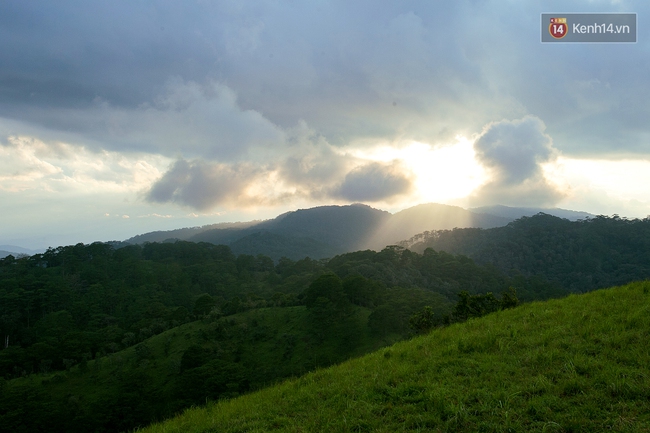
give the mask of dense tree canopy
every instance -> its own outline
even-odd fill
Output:
[[[519,300],[543,299],[650,276],[650,221],[600,217],[574,223],[541,214],[492,230],[466,229],[431,233],[411,250],[395,245],[380,251],[358,251],[323,260],[280,258],[277,263],[264,255],[233,254],[228,246],[180,241],[139,245],[82,244],[48,249],[44,254],[0,259],[0,431],[113,431],[130,429],[210,399],[227,398],[309,370],[344,360],[451,321],[462,320],[516,305]]]
[[[480,264],[491,264],[513,276],[520,274],[526,277],[540,277],[572,292],[582,292],[644,279],[650,277],[650,218],[634,219],[600,216],[577,221],[571,221],[544,214],[531,217],[524,217],[505,226],[491,229],[458,229],[428,232],[403,244],[415,251],[423,252],[428,248],[466,255]]]

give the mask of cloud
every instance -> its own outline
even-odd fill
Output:
[[[506,120],[488,124],[475,141],[474,146],[476,157],[480,163],[490,171],[491,180],[474,192],[472,200],[477,204],[500,204],[524,206],[552,206],[565,196],[557,187],[550,184],[544,175],[543,164],[554,161],[557,156],[557,151],[553,146],[553,141],[545,132],[546,127],[538,117],[528,116],[522,119],[510,121]]]
[[[39,154],[48,153],[48,147],[41,141],[26,137],[8,137],[6,142],[0,143],[0,182],[1,180],[0,189],[11,191],[18,191],[29,189],[30,186],[44,178],[60,175],[63,170],[50,162],[43,159]]]
[[[329,155],[330,160],[320,161],[292,158],[279,162],[260,165],[238,163],[232,164],[180,159],[173,163],[165,174],[155,182],[146,194],[146,200],[152,203],[175,203],[202,211],[221,206],[242,208],[260,206],[273,206],[301,200],[338,200],[371,202],[388,201],[398,196],[410,193],[413,187],[411,174],[398,162],[387,164],[373,162],[367,163],[357,160],[357,165],[346,171],[335,156]],[[325,170],[328,166],[336,168],[334,174]]]
[[[359,159],[342,152],[328,142],[323,136],[318,134],[303,121],[300,121],[298,125],[287,130],[287,139],[285,147],[277,149],[275,153],[269,154],[267,159],[274,160],[278,176],[287,187],[293,189],[296,195],[318,199],[327,198],[329,190],[333,184],[340,182],[349,170],[360,163]]]
[[[255,159],[254,149],[281,145],[285,139],[283,131],[255,110],[244,110],[239,107],[236,94],[226,85],[214,82],[203,85],[176,77],[167,80],[164,91],[151,101],[133,108],[116,106],[97,97],[91,106],[83,109],[72,108],[42,111],[42,117],[46,124],[57,128],[76,132],[76,141],[99,150],[154,153],[172,157],[180,153],[186,157],[200,157],[223,160]]]
[[[267,1],[235,6],[228,2],[158,3],[154,5],[105,1],[67,3],[54,7],[44,2],[1,2],[0,16],[8,17],[0,32],[0,51],[3,60],[0,75],[0,115],[95,140],[110,150],[132,148],[168,155],[175,150],[185,158],[242,159],[254,145],[269,146],[282,141],[282,131],[304,121],[332,145],[341,146],[367,139],[402,139],[441,144],[502,118],[519,118],[532,113],[544,119],[557,147],[567,154],[647,154],[650,86],[646,77],[650,56],[646,56],[649,27],[639,26],[639,43],[628,45],[588,45],[575,50],[539,43],[539,2],[528,2],[515,11],[498,1],[394,2],[364,0],[352,8],[345,2],[308,3],[300,4]],[[631,9],[623,3],[583,1],[572,3],[575,10],[619,12]],[[546,3],[543,10],[565,10],[562,2]],[[633,9],[642,16],[650,6],[637,4]]]
[[[554,185],[561,176],[548,175],[556,150],[568,159],[647,159],[650,154],[649,26],[639,25],[637,44],[540,44],[540,11],[567,10],[565,1],[521,2],[516,6],[495,0],[395,1],[377,0],[310,2],[253,1],[131,2],[109,0],[56,2],[7,0],[0,2],[0,186],[7,234],[27,225],[27,213],[33,213],[28,233],[41,223],[42,233],[55,233],[52,214],[60,211],[59,221],[73,233],[80,227],[81,215],[130,215],[131,219],[106,219],[150,229],[152,219],[136,215],[175,215],[196,212],[205,225],[221,209],[239,217],[268,217],[297,203],[304,207],[335,202],[385,200],[406,206],[419,199],[452,195],[420,193],[459,185],[459,171],[423,177],[428,163],[398,156],[371,159],[373,149],[385,145],[399,153],[415,141],[431,148],[432,155],[461,136],[470,137],[487,126],[476,150],[494,178],[475,192],[474,201],[553,205],[564,190]],[[649,14],[650,3],[576,0],[571,11],[615,12],[636,11],[640,18]],[[484,178],[467,175],[463,195]],[[385,161],[401,158],[415,175]],[[159,223],[179,223],[174,219],[154,218]],[[543,118],[546,129],[527,116]],[[530,146],[525,153],[512,142]],[[409,186],[417,174],[415,193]],[[647,202],[642,192],[633,198]]]
[[[337,196],[351,201],[370,202],[386,201],[397,196],[410,193],[413,187],[412,181],[407,171],[398,163],[387,164],[377,163],[371,163],[356,168],[349,172],[345,177],[344,182],[332,192],[332,196]]]
[[[30,136],[8,136],[4,141],[0,140],[0,190],[13,191],[40,191],[44,193],[67,193],[77,195],[101,193],[133,193],[143,189],[161,174],[158,167],[163,165],[165,159],[154,155],[132,154],[130,159],[117,152],[102,151],[98,152],[88,148],[58,141],[46,141]]]
[[[188,161],[181,159],[176,161],[164,175],[157,181],[153,185],[147,194],[147,201],[158,203],[173,202],[199,210],[206,210],[220,204],[232,204],[236,203],[245,206],[257,201],[262,201],[262,198],[251,194],[247,189],[255,183],[262,173],[260,169],[248,164],[239,164],[231,165],[215,163],[208,163],[200,160]]]

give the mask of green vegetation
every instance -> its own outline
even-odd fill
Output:
[[[428,250],[423,256],[393,246],[381,252],[365,251],[338,256],[328,262],[282,259],[276,264],[266,256],[233,255],[228,247],[182,242],[115,248],[105,244],[78,245],[48,250],[45,254],[17,259],[9,257],[0,262],[0,331],[8,344],[0,352],[0,373],[7,383],[0,399],[0,431],[113,431],[129,429],[172,416],[186,407],[250,392],[281,380],[355,357],[403,339],[424,328],[413,327],[412,315],[428,306],[427,328],[454,320],[452,308],[460,292],[469,290],[474,298],[485,292],[504,293],[513,282],[493,268],[478,266],[468,259]]]
[[[470,228],[425,232],[399,244],[412,250],[422,253],[428,248],[445,251],[449,253],[466,255],[480,264],[491,264],[515,278],[519,275],[527,277],[537,277],[556,284],[566,290],[577,293],[618,285],[647,278],[650,274],[650,218],[629,220],[625,218],[600,216],[577,221],[571,221],[545,214],[539,214],[532,217],[524,217],[503,227],[484,229]]]
[[[284,378],[298,376],[321,366],[325,366],[377,349],[382,344],[368,334],[366,323],[369,310],[356,307],[345,320],[346,329],[336,333],[335,329],[319,338],[313,337],[309,331],[312,319],[305,306],[261,308],[217,319],[207,318],[179,326],[122,351],[80,363],[66,371],[45,374],[41,373],[7,381],[0,397],[0,431],[121,431],[171,416],[184,408],[214,400],[231,397],[270,385]],[[29,405],[24,401],[29,395]]]
[[[468,355],[485,351],[486,356],[505,356],[504,345],[518,347],[517,314],[504,312],[520,302],[566,296],[575,286],[564,286],[564,277],[549,281],[553,275],[586,275],[585,263],[598,263],[595,274],[599,281],[626,281],[648,277],[645,223],[615,219],[592,219],[577,232],[601,230],[589,248],[576,240],[574,249],[555,256],[557,234],[571,240],[574,229],[558,230],[558,220],[540,216],[519,221],[507,228],[514,240],[525,239],[523,260],[512,258],[521,251],[514,243],[507,248],[496,239],[491,249],[504,255],[495,263],[478,264],[469,257],[426,248],[421,254],[393,245],[381,251],[358,251],[323,260],[281,258],[275,262],[265,255],[234,254],[228,246],[178,241],[135,245],[97,243],[56,248],[33,256],[0,258],[0,432],[41,431],[125,431],[173,416],[192,406],[230,399],[365,354],[434,329],[433,335],[470,335],[471,326],[460,332],[457,323],[483,316],[505,317],[499,327],[485,325],[492,347],[462,339],[454,343],[462,355],[452,355],[447,362],[462,384]],[[448,407],[433,420],[451,430],[452,417]],[[553,361],[572,352],[544,340],[542,347],[553,347]],[[367,404],[379,419],[385,413],[372,398]],[[556,326],[578,329],[559,314]],[[393,397],[390,387],[402,388],[396,377],[394,386],[386,382],[382,392]],[[424,360],[418,360],[424,378],[433,378]],[[444,393],[450,399],[465,407],[476,404]],[[440,233],[442,239],[466,233],[453,231]],[[552,389],[556,384],[553,374],[545,372]],[[540,276],[534,272],[548,263],[548,270]],[[582,387],[587,379],[579,375],[574,382]],[[633,240],[628,231],[638,228],[638,239]],[[540,241],[538,254],[529,239]],[[522,271],[507,267],[521,261]],[[522,351],[533,346],[522,339]],[[568,260],[558,268],[557,256]],[[350,429],[363,431],[363,422]],[[392,349],[385,355],[395,360]],[[613,257],[603,260],[605,250]],[[546,417],[557,424],[560,418]],[[515,375],[512,380],[527,383]],[[372,422],[367,429],[378,429]],[[554,414],[558,406],[549,406]]]
[[[650,338],[650,283],[642,282],[553,301],[531,303],[447,327],[359,358],[239,398],[189,410],[177,418],[140,430],[144,433],[201,432],[310,432],[485,431],[591,432],[595,431],[650,432],[650,351],[647,344]]]
[[[142,234],[131,238],[127,242],[141,244],[148,242],[164,242],[180,240],[228,245],[235,254],[265,255],[275,260],[285,257],[295,260],[310,257],[314,259],[329,258],[333,256],[366,248],[379,249],[404,239],[415,233],[435,227],[439,229],[458,227],[495,227],[507,224],[513,218],[504,218],[492,215],[478,214],[453,206],[429,203],[416,206],[393,214],[360,204],[341,206],[322,206],[309,209],[301,209],[283,214],[271,220],[243,223],[217,224],[208,226]]]

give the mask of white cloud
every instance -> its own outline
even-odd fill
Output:
[[[96,152],[86,148],[56,141],[46,142],[30,136],[9,136],[0,146],[0,189],[13,192],[30,190],[41,191],[41,193],[87,195],[98,193],[135,193],[148,187],[160,174],[159,167],[166,162],[165,158],[153,155],[138,154],[126,156],[120,153],[105,151]]]

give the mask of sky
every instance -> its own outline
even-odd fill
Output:
[[[644,218],[650,214],[650,3],[645,1],[527,1],[515,0],[381,1],[159,1],[83,0],[39,1],[5,0],[0,3],[0,243],[34,248],[123,239],[149,231],[272,218],[286,211],[323,205],[361,203],[393,212],[421,203],[434,202],[470,207],[496,204],[535,207],[558,207],[600,214]],[[551,12],[634,12],[638,14],[638,42],[634,44],[541,44],[540,14]]]

